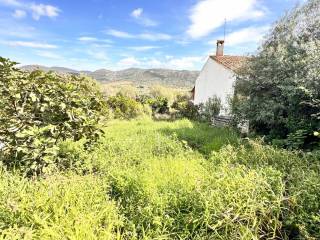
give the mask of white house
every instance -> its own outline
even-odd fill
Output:
[[[243,56],[236,56],[224,55],[224,40],[218,40],[217,43],[216,55],[210,56],[201,71],[196,81],[194,89],[193,88],[194,104],[205,103],[210,97],[216,96],[220,98],[223,106],[222,114],[228,114],[228,100],[229,96],[233,95],[234,85],[236,78],[236,70],[240,68],[241,66],[248,58]]]

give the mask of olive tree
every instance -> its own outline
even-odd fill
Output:
[[[311,0],[303,5],[292,10],[278,21],[267,36],[257,55],[252,57],[239,73],[235,88],[235,96],[233,100],[233,112],[237,122],[246,119],[250,121],[251,128],[257,133],[265,136],[269,140],[290,148],[314,148],[319,147],[319,139],[316,134],[320,128],[320,17],[320,0]]]

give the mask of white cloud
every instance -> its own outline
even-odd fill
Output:
[[[226,35],[226,44],[230,46],[232,46],[249,43],[257,43],[262,42],[263,38],[270,28],[271,27],[264,25],[266,26],[254,27],[250,27],[241,29]],[[217,42],[213,40],[214,44]]]
[[[37,42],[25,41],[2,41],[0,43],[13,47],[26,47],[31,48],[48,49],[52,49],[59,48],[55,45],[44,43]]]
[[[26,11],[17,9],[17,11],[16,9],[12,15],[14,18],[19,19],[25,18],[27,14]]]
[[[142,63],[137,59],[134,57],[126,57],[128,58],[124,58],[119,61],[117,65],[118,65],[119,68],[124,68],[137,67],[141,66]]]
[[[22,5],[18,0],[0,0],[0,4],[6,5],[9,6],[13,6],[18,7]]]
[[[165,68],[169,69],[186,70],[193,70],[197,69],[197,66],[201,65],[203,62],[203,57],[190,56],[177,58],[170,56],[163,59],[150,58],[146,58],[138,59],[134,57],[130,56],[127,57],[122,59],[117,63],[117,68],[122,69],[133,67],[144,68]]]
[[[95,37],[86,36],[82,36],[77,39],[81,42],[93,42],[91,43],[95,42],[110,43],[112,43],[112,41],[108,39],[99,39]]]
[[[173,38],[170,35],[162,33],[143,33],[138,35],[135,37],[140,39],[154,41],[166,40],[170,40]]]
[[[178,69],[194,69],[197,63],[203,62],[202,61],[202,57],[183,57],[181,58],[174,58],[169,61],[169,65],[171,68]]]
[[[84,37],[79,37],[78,39],[79,41],[88,42],[93,42],[98,40],[98,39],[93,37],[89,37],[83,36]]]
[[[129,49],[136,51],[146,51],[160,48],[157,46],[136,46],[134,47],[129,47]]]
[[[257,4],[258,0],[222,0],[202,0],[195,4],[192,8],[189,16],[191,23],[186,33],[193,38],[198,38],[206,36],[224,24],[226,18],[227,22],[237,21],[241,21],[254,19],[259,18],[265,15],[265,9],[261,7],[258,9]]]
[[[32,11],[32,16],[35,20],[39,20],[42,16],[47,16],[45,17],[53,18],[59,15],[60,10],[56,7],[51,5],[37,4],[32,3],[30,7],[31,11]]]
[[[0,0],[0,4],[10,7],[18,7],[24,10],[15,10],[17,11],[24,11],[26,14],[26,11],[30,12],[33,18],[33,19],[38,20],[42,17],[46,17],[53,18],[58,16],[60,11],[58,7],[50,5],[42,4],[37,4],[33,2],[24,2],[17,0]],[[20,12],[20,15],[24,13]],[[19,13],[18,14],[17,16],[19,16]]]
[[[132,35],[126,32],[120,31],[113,29],[108,29],[110,30],[106,31],[107,34],[115,37],[122,38],[134,38],[134,35]]]
[[[35,53],[39,56],[51,59],[61,59],[63,58],[59,55],[55,53],[48,51],[38,51]]]
[[[139,18],[142,14],[143,13],[143,9],[142,8],[138,8],[134,10],[133,10],[131,14],[131,16],[135,18]]]
[[[157,41],[168,40],[172,39],[172,36],[162,33],[149,33],[131,34],[126,32],[120,31],[114,29],[110,29],[106,31],[106,34],[116,37],[121,38],[133,39],[137,39],[153,41]]]
[[[144,10],[142,8],[138,8],[134,10],[133,10],[130,15],[140,24],[147,27],[157,26],[158,24],[157,22],[149,18],[143,14]]]
[[[106,53],[105,52],[98,49],[89,49],[87,52],[87,54],[97,60],[102,61],[107,61],[108,59],[108,57]]]

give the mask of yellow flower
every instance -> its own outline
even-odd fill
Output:
[[[320,137],[320,133],[316,131],[314,132],[314,136],[318,137],[319,135]]]

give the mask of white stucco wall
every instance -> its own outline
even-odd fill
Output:
[[[194,104],[204,103],[211,97],[215,95],[221,99],[224,109],[225,107],[227,110],[222,112],[222,114],[226,114],[228,110],[228,102],[228,97],[233,94],[233,86],[236,78],[234,72],[220,64],[209,57],[202,70],[199,75],[196,81],[195,88]]]

